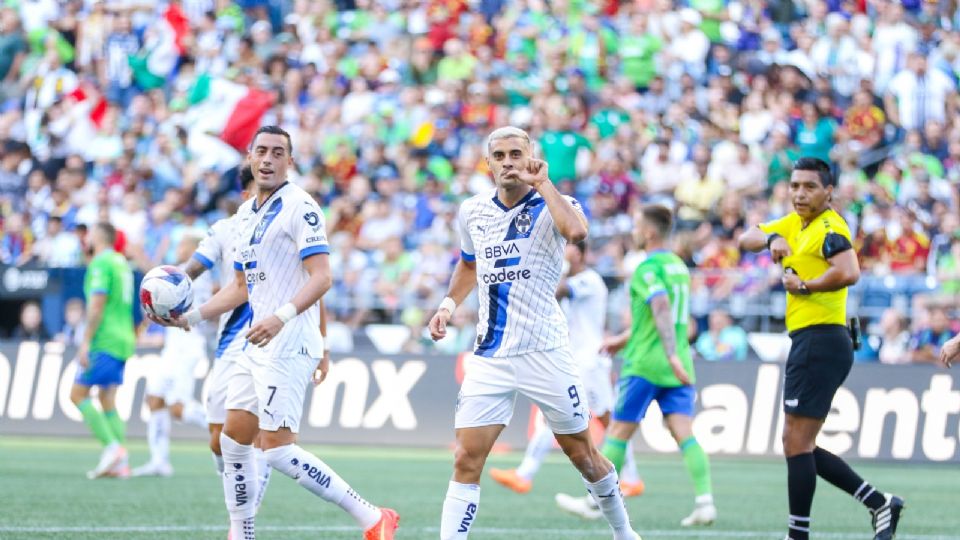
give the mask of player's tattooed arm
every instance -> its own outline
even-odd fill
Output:
[[[185,269],[184,267],[184,272],[189,276],[191,280],[195,280],[204,273],[207,269],[204,265],[194,258],[190,258],[187,263]]]
[[[676,352],[676,336],[675,325],[669,300],[666,294],[660,294],[651,299],[651,307],[658,332],[662,343],[668,357],[674,356]]]

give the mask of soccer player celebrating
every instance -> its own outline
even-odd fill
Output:
[[[708,457],[691,432],[695,397],[693,364],[687,336],[690,278],[687,268],[682,259],[666,249],[672,225],[672,212],[664,206],[650,205],[641,210],[635,234],[638,246],[647,251],[648,256],[636,269],[630,283],[631,313],[631,326],[623,332],[604,341],[603,349],[612,355],[623,349],[624,361],[619,382],[617,401],[603,447],[603,454],[619,468],[623,465],[628,442],[635,433],[651,402],[656,400],[665,418],[667,426],[680,448],[687,470],[695,487],[695,506],[693,512],[681,521],[681,526],[710,525],[718,516],[713,501]],[[558,493],[555,501],[564,510],[589,518],[596,518],[597,510],[590,500]]]
[[[810,512],[818,475],[855,498],[870,509],[876,540],[888,540],[894,537],[904,503],[900,497],[878,492],[858,475],[840,458],[816,445],[816,439],[830,410],[834,395],[846,378],[852,366],[854,352],[851,336],[846,327],[847,288],[857,282],[860,272],[856,254],[851,245],[849,229],[841,216],[831,208],[830,201],[836,183],[828,164],[816,158],[801,158],[794,165],[789,187],[794,211],[780,219],[749,229],[738,238],[741,249],[756,252],[768,247],[774,260],[782,265],[785,271],[782,281],[787,293],[786,324],[791,340],[784,381],[784,411],[786,416],[783,438],[788,473],[789,527],[787,540],[808,540],[811,523]]]
[[[176,326],[164,329],[164,344],[158,361],[152,366],[147,378],[146,391],[146,401],[151,414],[147,424],[147,437],[151,458],[149,462],[132,470],[132,476],[172,476],[173,470],[169,458],[171,419],[204,428],[207,424],[206,415],[202,405],[194,399],[195,378],[194,371],[196,364],[206,356],[207,341],[201,332],[188,332]],[[196,233],[187,232],[176,247],[177,263],[184,266],[201,241]],[[194,301],[199,302],[210,297],[213,288],[210,280],[198,276],[193,282]]]
[[[497,188],[469,199],[461,205],[458,216],[462,253],[452,276],[448,294],[429,323],[430,336],[436,341],[446,336],[446,327],[458,303],[463,301],[475,286],[479,287],[480,319],[476,349],[465,361],[465,373],[455,414],[456,444],[453,475],[443,505],[440,532],[441,540],[467,539],[478,510],[482,469],[490,450],[512,415],[517,391],[525,395],[538,405],[560,446],[577,469],[613,529],[615,540],[636,540],[640,537],[632,530],[613,466],[601,456],[589,437],[587,404],[576,365],[571,354],[567,326],[555,294],[560,279],[565,243],[585,240],[588,225],[578,202],[559,193],[548,177],[547,163],[533,158],[529,134],[513,126],[493,130],[486,142],[487,160]]]
[[[394,510],[378,508],[364,500],[322,460],[296,445],[306,388],[324,351],[320,330],[318,300],[330,287],[329,251],[322,211],[305,191],[285,180],[293,160],[290,135],[277,126],[264,126],[256,132],[248,157],[256,181],[257,195],[237,211],[244,223],[234,262],[235,280],[207,302],[168,324],[188,327],[231,311],[249,299],[252,314],[251,325],[244,335],[247,343],[228,382],[226,403],[227,415],[219,441],[224,463],[223,484],[227,507],[231,518],[231,537],[235,540],[254,539],[258,483],[253,480],[257,474],[253,443],[258,434],[269,465],[317,496],[342,508],[356,520],[367,540],[393,539],[400,518]]]
[[[569,268],[567,276],[561,279],[556,295],[567,319],[573,356],[577,362],[591,412],[605,428],[609,423],[613,402],[613,391],[611,381],[611,361],[609,357],[600,353],[605,328],[608,291],[602,277],[586,265],[587,251],[586,241],[575,244],[568,244],[565,251],[565,260]],[[555,439],[553,433],[539,414],[535,431],[529,443],[523,460],[517,469],[490,469],[490,475],[495,481],[521,494],[529,492],[532,486],[532,479],[539,469],[544,459],[552,448]],[[621,491],[625,497],[641,495],[645,486],[638,476],[631,445],[627,445],[625,462],[621,476]]]
[[[85,274],[84,289],[87,305],[87,323],[83,341],[77,353],[76,360],[81,368],[71,390],[71,400],[80,410],[85,422],[104,447],[98,466],[87,474],[90,479],[108,475],[123,476],[130,474],[126,465],[127,451],[121,446],[125,436],[124,422],[117,414],[115,402],[117,388],[123,381],[125,362],[135,351],[135,332],[133,320],[134,283],[133,274],[124,256],[112,250],[116,239],[116,229],[108,223],[99,223],[92,229],[91,242],[93,257]],[[102,412],[96,409],[90,398],[90,388],[97,385]]]

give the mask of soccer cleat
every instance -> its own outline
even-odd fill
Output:
[[[102,452],[100,460],[98,464],[94,470],[88,471],[87,475],[88,479],[97,479],[108,475],[108,473],[124,461],[127,457],[127,452],[123,447],[115,443],[106,447]]]
[[[395,510],[387,508],[381,508],[381,519],[372,527],[366,530],[364,534],[364,540],[393,540],[396,529],[399,527],[400,516]]]
[[[872,523],[875,533],[874,540],[892,540],[895,536],[901,513],[905,507],[904,500],[900,497],[887,493],[885,496],[885,504],[875,511],[871,511],[872,517]]]
[[[717,517],[717,508],[712,504],[697,504],[692,513],[681,521],[680,524],[683,527],[701,526],[712,525]]]
[[[577,497],[562,493],[558,493],[555,497],[555,502],[560,509],[572,514],[588,520],[595,520],[602,517],[602,512],[591,496]]]
[[[526,494],[532,489],[532,481],[523,478],[518,475],[515,469],[509,469],[507,470],[494,468],[490,470],[490,476],[498,483],[520,494]]]
[[[159,477],[169,477],[173,475],[173,467],[168,463],[157,464],[152,461],[132,470],[132,477],[148,477],[152,476]]]
[[[645,490],[645,483],[641,480],[638,479],[636,482],[620,481],[620,486],[623,497],[634,497],[642,495]]]

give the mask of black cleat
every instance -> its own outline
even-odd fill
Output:
[[[872,512],[872,523],[875,533],[874,540],[894,540],[901,513],[905,506],[903,498],[890,494],[885,494],[886,502],[878,509]]]

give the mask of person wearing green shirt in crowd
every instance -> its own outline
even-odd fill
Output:
[[[88,473],[89,478],[129,475],[126,450],[122,446],[125,436],[125,426],[116,409],[115,400],[117,388],[123,381],[125,362],[134,352],[136,338],[133,320],[134,280],[133,273],[124,256],[113,250],[117,232],[110,223],[99,223],[91,231],[93,256],[84,277],[84,290],[87,306],[86,331],[76,356],[79,368],[71,393],[71,401],[76,404],[91,431],[104,447],[100,460],[96,468]],[[102,412],[94,406],[90,397],[90,389],[97,386]]]
[[[576,160],[580,149],[592,150],[592,144],[584,137],[563,124],[568,119],[563,111],[553,110],[548,113],[547,127],[539,141],[543,155],[543,159],[547,162],[551,172],[550,179],[556,184],[563,182],[576,180]]]
[[[795,140],[801,157],[815,157],[830,164],[830,151],[834,144],[834,138],[837,127],[836,122],[832,119],[823,117],[814,103],[807,102],[802,105],[802,121],[797,125]]]
[[[632,31],[621,35],[619,46],[620,62],[622,74],[631,81],[638,91],[645,91],[649,86],[650,82],[657,73],[656,64],[656,53],[662,49],[663,43],[661,39],[648,31],[648,21],[646,13],[635,13],[631,20]]]
[[[719,43],[723,41],[721,33],[721,24],[726,16],[726,0],[691,0],[688,6],[700,12],[703,18],[700,28],[712,43]]]
[[[602,350],[612,355],[622,350],[623,362],[618,388],[617,401],[602,449],[603,453],[619,471],[624,462],[627,443],[637,430],[651,402],[656,400],[664,416],[667,426],[680,448],[687,470],[693,481],[696,495],[694,511],[681,521],[681,526],[711,525],[718,515],[713,502],[709,462],[708,457],[692,433],[695,393],[695,378],[687,331],[689,316],[690,275],[684,261],[666,248],[673,222],[672,212],[662,205],[648,205],[642,209],[636,231],[638,247],[647,251],[648,257],[636,269],[630,283],[631,325],[623,333],[605,339]],[[558,493],[556,502],[564,510],[586,517],[595,515],[591,497],[577,498]]]

